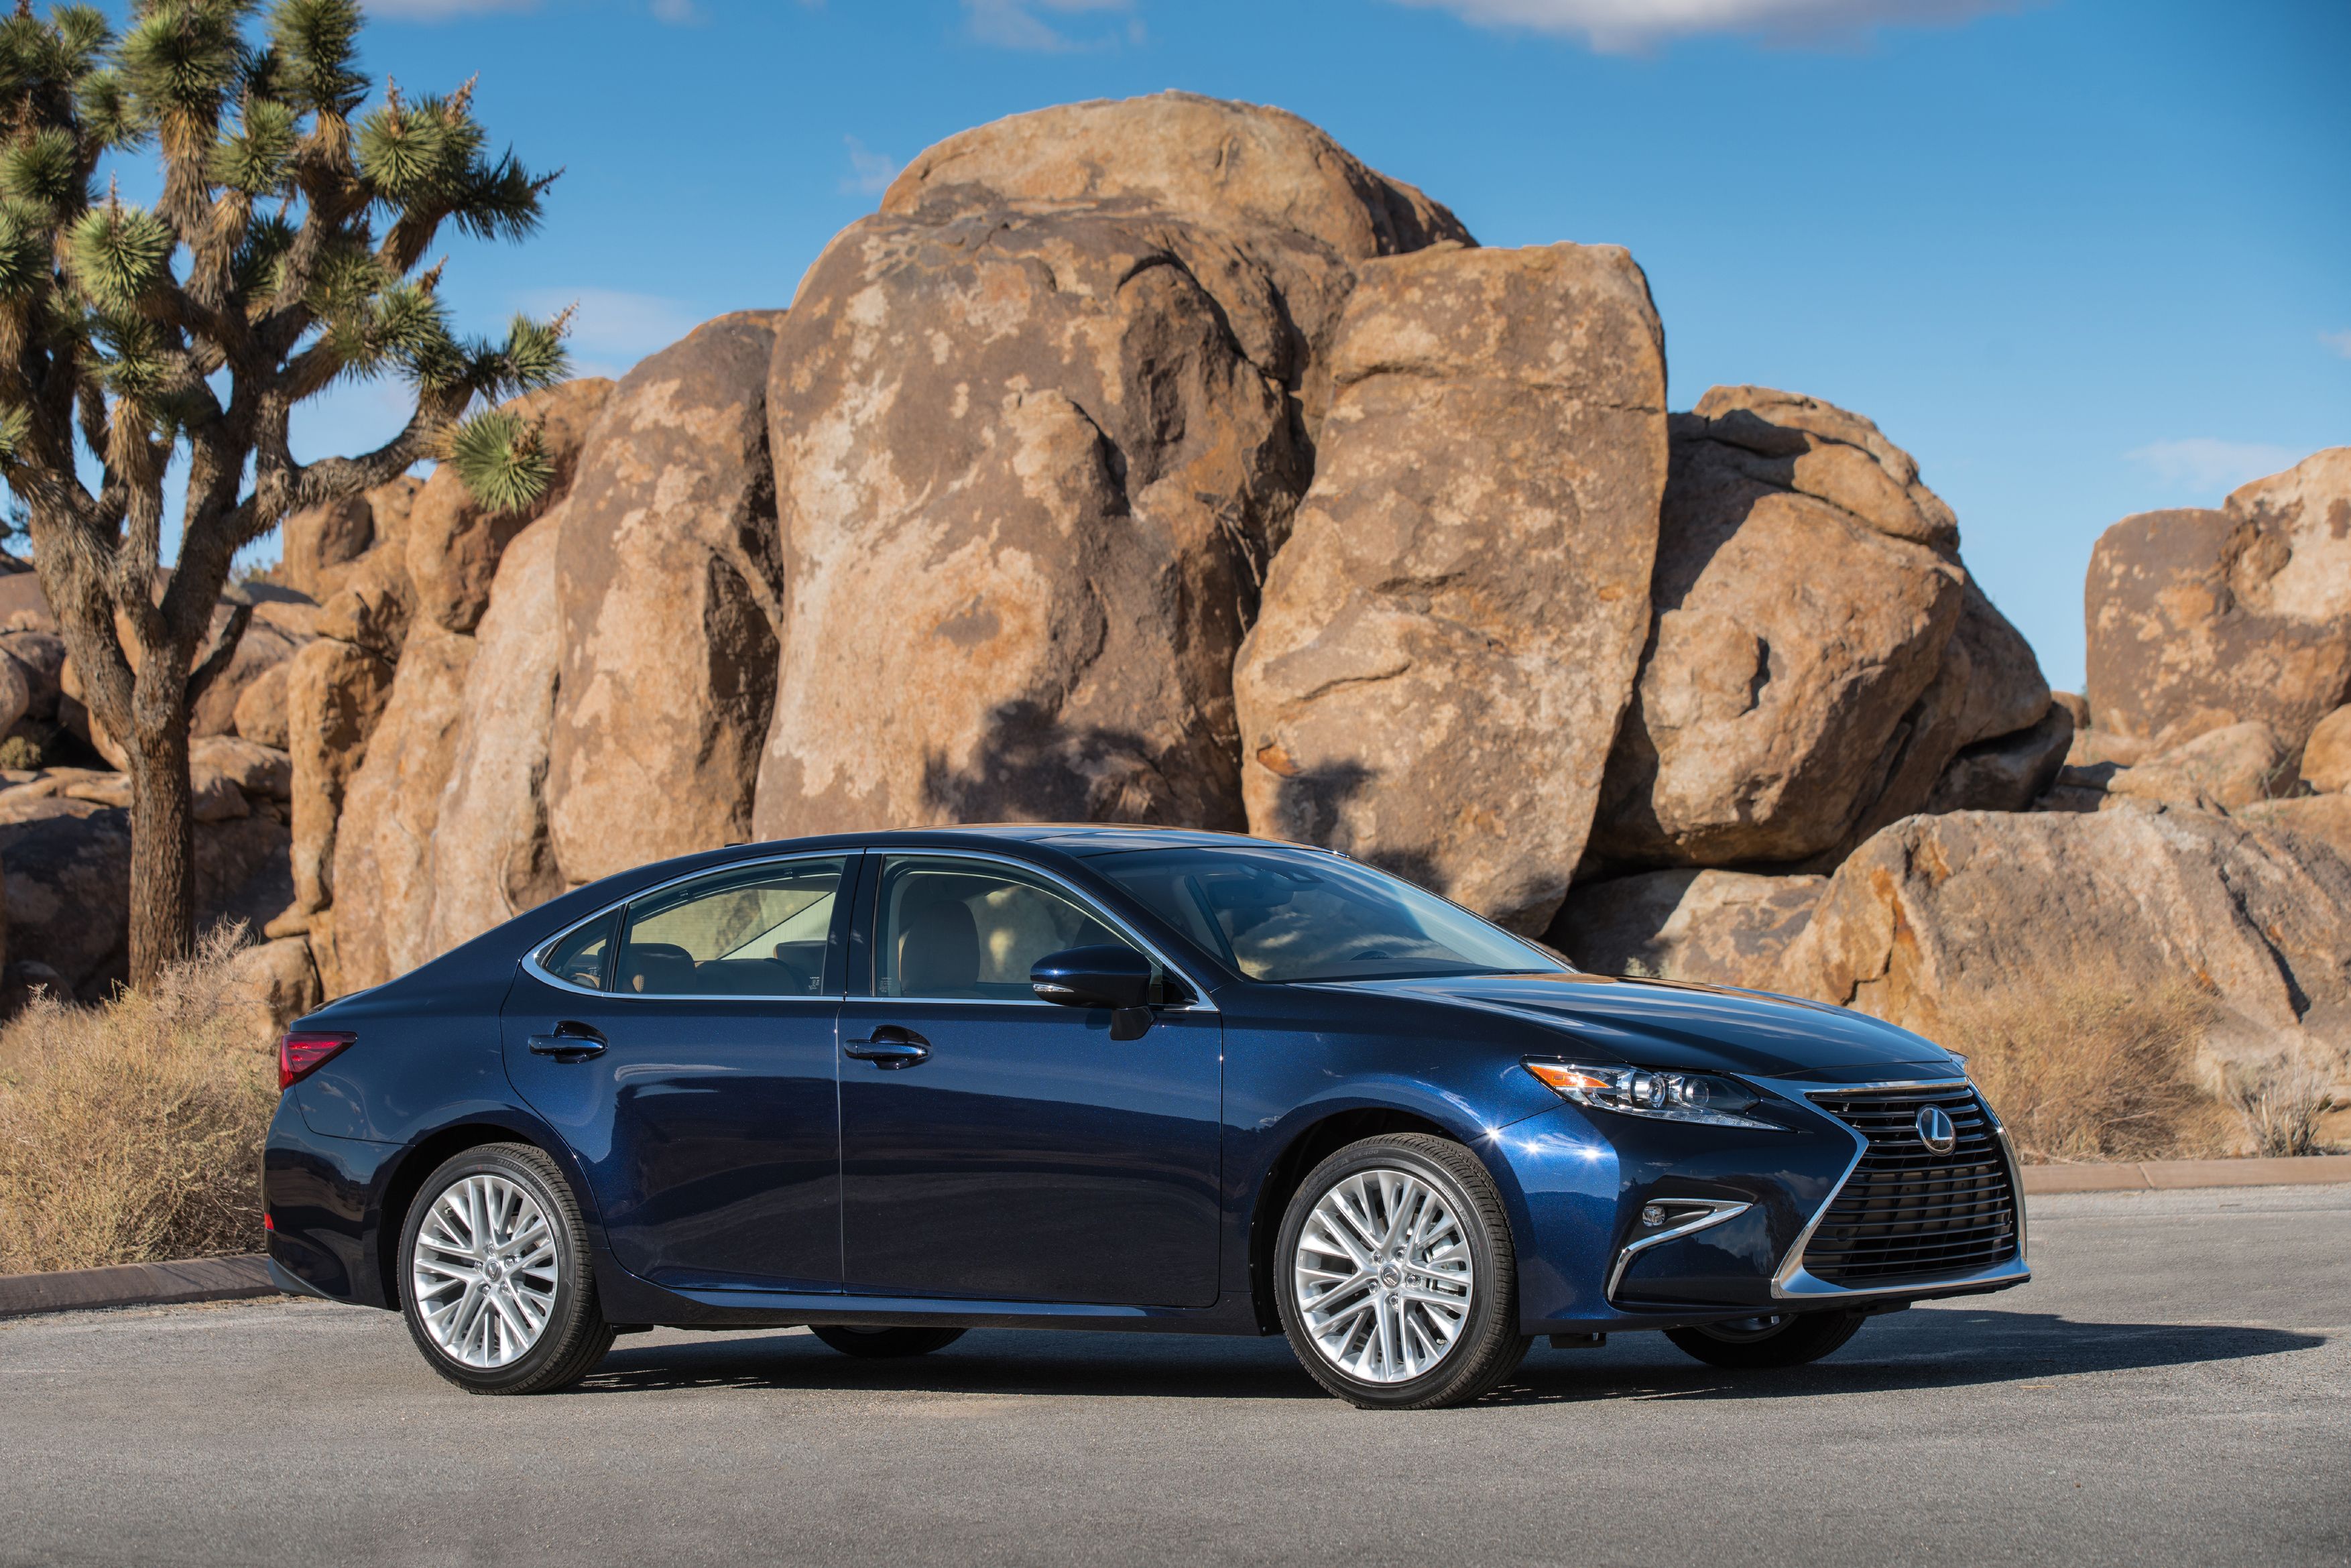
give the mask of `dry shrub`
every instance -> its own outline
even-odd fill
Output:
[[[0,1273],[55,1270],[250,1251],[259,1247],[259,1151],[277,1098],[274,1059],[255,1039],[250,1011],[230,981],[230,960],[244,933],[232,926],[208,936],[193,960],[170,969],[146,990],[124,992],[99,1007],[79,1007],[40,994],[0,1030]]]
[[[2008,1127],[2021,1159],[2032,1163],[2137,1160],[2201,1156],[2220,1152],[2224,1117],[2196,1071],[2199,1049],[2214,1020],[2215,1003],[2186,981],[2136,990],[2111,977],[2043,976],[2030,978],[1945,1010],[1944,1043],[1970,1057],[1970,1073]]]
[[[2276,1157],[2311,1155],[2324,1152],[2321,1126],[2327,1115],[2344,1105],[2332,1092],[2334,1075],[2296,1056],[2287,1055],[2267,1063],[2237,1066],[2229,1075],[2225,1092],[2258,1155]]]

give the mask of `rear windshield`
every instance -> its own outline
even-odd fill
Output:
[[[1567,967],[1554,956],[1392,875],[1332,854],[1252,846],[1138,851],[1092,856],[1090,863],[1202,947],[1252,979],[1279,983],[1558,971]]]

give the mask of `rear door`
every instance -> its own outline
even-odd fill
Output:
[[[557,940],[528,964],[503,1012],[504,1055],[515,1087],[569,1143],[586,1167],[611,1248],[624,1268],[669,1288],[838,1290],[841,1279],[836,1031],[854,856],[827,855],[738,865],[653,891]]]
[[[1222,1039],[1218,1018],[1133,936],[1072,889],[1034,869],[985,857],[935,853],[868,855],[859,956],[841,1021],[842,1227],[846,1286],[853,1291],[1130,1305],[1201,1306],[1217,1299]],[[1109,1014],[1040,1002],[1029,988],[1029,966],[1050,952],[1107,941],[1145,949],[1176,993],[1140,1040],[1111,1040]]]

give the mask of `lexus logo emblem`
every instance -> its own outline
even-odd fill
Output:
[[[1939,1107],[1929,1105],[1919,1110],[1915,1120],[1916,1130],[1921,1141],[1929,1152],[1938,1155],[1950,1153],[1956,1145],[1956,1128],[1948,1114]]]

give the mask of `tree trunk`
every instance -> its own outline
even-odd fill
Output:
[[[129,980],[133,988],[147,985],[165,965],[187,956],[193,949],[195,911],[190,754],[190,716],[183,675],[155,670],[178,662],[159,654],[149,659],[137,680],[131,736],[125,737],[132,794],[129,907]]]

